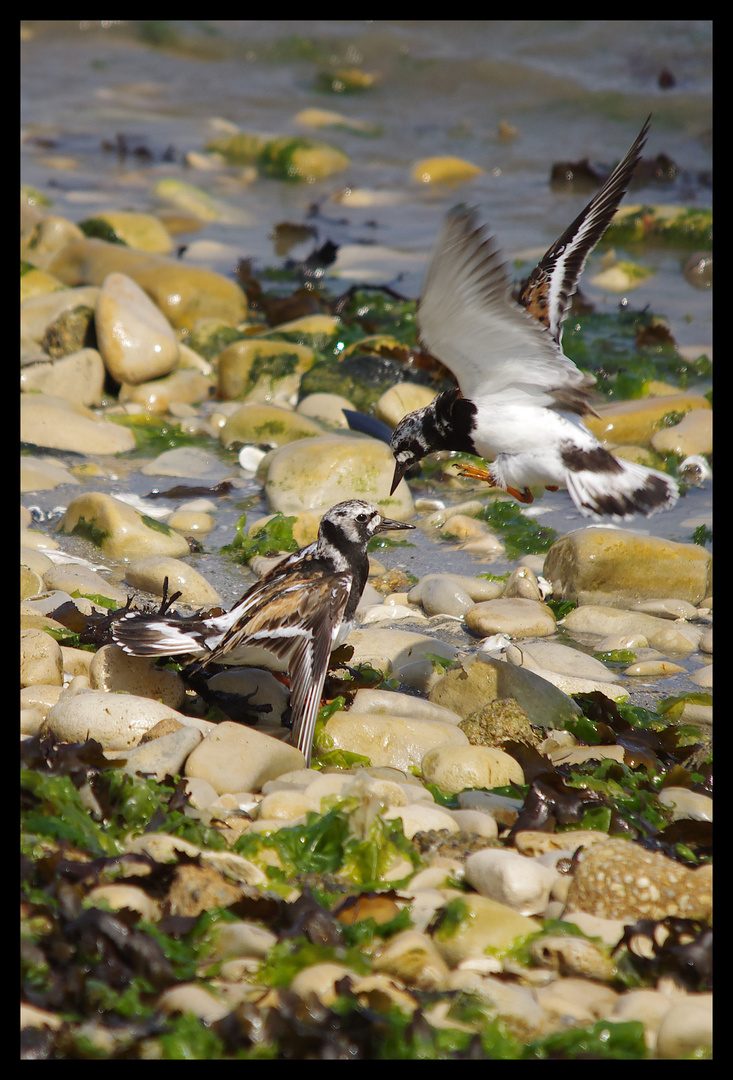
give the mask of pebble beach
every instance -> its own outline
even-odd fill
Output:
[[[617,455],[672,472],[683,490],[674,512],[617,524],[591,524],[577,513],[565,491],[538,493],[529,507],[458,472],[459,455],[436,454],[388,495],[395,462],[383,434],[450,383],[415,339],[415,294],[344,280],[297,257],[283,277],[258,266],[222,266],[222,223],[238,245],[244,210],[225,193],[237,184],[315,186],[337,214],[350,164],[320,99],[304,120],[309,136],[287,144],[216,122],[184,168],[151,171],[132,208],[79,208],[33,180],[21,198],[21,654],[23,1053],[27,1058],[636,1058],[708,1058],[712,1041],[712,443],[711,348],[680,341],[632,297],[613,315],[578,307],[572,314],[571,348],[633,340],[645,361],[643,376],[605,366],[615,392],[599,397],[587,426]],[[332,660],[309,769],[289,738],[287,685],[265,668],[221,668],[196,685],[183,678],[182,665],[129,656],[110,641],[109,616],[129,603],[153,611],[174,592],[179,613],[227,609],[284,554],[313,541],[325,509],[354,497],[417,529],[374,545],[356,628]],[[421,166],[436,199],[449,182],[458,202],[475,179],[469,156],[439,155]],[[669,237],[689,278],[712,273],[702,250]],[[399,185],[357,193],[372,216]],[[340,74],[368,96],[367,65]],[[647,248],[620,232],[630,256],[644,266]],[[589,279],[612,268],[602,249]],[[399,251],[385,262],[385,287],[399,265]],[[615,276],[629,269],[615,253]]]

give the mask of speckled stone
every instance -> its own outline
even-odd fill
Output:
[[[614,839],[589,850],[582,859],[568,891],[567,906],[569,910],[580,910],[604,918],[620,918],[634,920],[640,918],[660,919],[670,916],[689,918],[709,918],[712,911],[712,866],[705,865],[697,869],[690,869],[658,852],[650,852],[630,841]]]

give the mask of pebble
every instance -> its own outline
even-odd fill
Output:
[[[662,789],[659,794],[659,799],[662,804],[670,808],[672,812],[672,820],[689,819],[713,822],[713,800],[708,796],[690,789],[671,785]]]
[[[185,685],[179,673],[155,666],[155,658],[131,656],[115,645],[107,645],[99,649],[93,656],[88,672],[91,689],[111,693],[124,693],[157,700],[177,711],[186,699]]]
[[[91,455],[114,455],[128,452],[135,448],[135,438],[131,431],[106,419],[97,417],[84,406],[57,396],[40,393],[21,395],[20,431],[21,441],[33,445]]]
[[[210,514],[193,511],[186,511],[179,509],[167,519],[168,526],[185,536],[204,536],[213,530],[216,524],[214,519]]]
[[[690,681],[696,685],[704,689],[712,689],[713,683],[713,671],[712,664],[708,664],[692,672],[689,676]]]
[[[689,455],[712,454],[713,416],[712,410],[708,408],[697,408],[688,411],[678,424],[660,429],[651,437],[651,447],[662,453],[672,453],[685,457]]]
[[[374,407],[374,415],[393,429],[407,414],[429,405],[435,397],[435,391],[430,388],[414,382],[403,382],[391,387],[379,398]]]
[[[542,674],[548,671],[577,678],[603,682],[614,682],[618,680],[618,676],[600,661],[577,650],[556,642],[537,641],[510,647],[506,655],[508,662]]]
[[[133,404],[142,406],[147,413],[163,416],[167,414],[186,415],[185,408],[196,403],[206,402],[214,393],[214,383],[203,374],[194,370],[175,370],[166,376],[137,384],[124,383],[120,386],[118,397],[120,403],[126,405]],[[190,415],[197,416],[194,409]]]
[[[164,580],[168,578],[168,595],[181,591],[180,602],[195,607],[206,607],[221,606],[223,602],[221,596],[197,570],[178,559],[160,555],[152,555],[144,558],[131,561],[125,571],[125,580],[134,588],[141,589],[159,596],[163,595]]]
[[[661,678],[684,672],[686,668],[668,661],[660,660],[648,660],[634,663],[625,668],[623,674],[627,676],[631,676]]]
[[[162,992],[157,999],[156,1006],[162,1012],[168,1014],[191,1014],[208,1025],[216,1022],[229,1014],[230,1006],[225,1002],[220,1000],[214,993],[203,986],[195,983],[180,983]]]
[[[333,748],[360,754],[368,758],[374,766],[387,766],[405,771],[419,766],[426,752],[436,746],[447,744],[467,746],[468,741],[462,731],[453,724],[437,721],[379,714],[361,713],[353,715],[349,712],[335,711],[327,722],[325,731],[333,742]]]
[[[435,784],[443,791],[457,793],[465,789],[502,787],[512,783],[523,785],[525,780],[523,771],[517,760],[503,751],[492,747],[476,745],[440,745],[427,751],[421,759],[421,768],[425,782]]]
[[[196,748],[187,759],[184,773],[188,777],[196,777],[209,781],[218,794],[240,791],[259,792],[265,782],[287,771],[303,766],[304,760],[303,754],[296,748],[255,730],[230,721],[222,721]]]
[[[142,466],[140,471],[147,476],[183,477],[211,483],[213,487],[232,473],[225,467],[215,453],[196,447],[178,447],[163,452]]]
[[[452,970],[466,960],[485,957],[487,948],[504,951],[518,938],[534,933],[541,927],[534,919],[522,915],[503,903],[475,893],[460,895],[466,907],[466,915],[450,933],[441,935],[439,927],[433,934],[433,941],[438,952]]]
[[[232,280],[213,271],[187,263],[172,257],[138,251],[101,240],[84,238],[65,245],[46,269],[69,285],[80,282],[101,286],[109,274],[120,273],[132,278],[149,297],[175,329],[191,331],[198,320],[211,317],[235,325],[246,316],[246,298],[241,288]]]
[[[532,959],[537,966],[556,971],[566,976],[576,976],[599,981],[609,981],[614,978],[616,971],[613,961],[594,943],[584,938],[563,934],[547,934],[531,945]]]
[[[50,569],[44,573],[44,585],[49,589],[58,589],[72,594],[77,591],[83,595],[87,594],[101,596],[114,601],[118,606],[124,606],[127,599],[127,593],[112,584],[95,571],[86,566],[71,564],[61,564],[57,565],[52,563]]]
[[[249,337],[229,344],[219,355],[218,366],[217,398],[221,400],[240,399],[253,403],[262,402],[287,404],[297,399],[302,375],[312,367],[316,357],[314,350],[308,346],[293,342],[273,341]]]
[[[59,524],[59,532],[69,534],[77,533],[94,542],[111,558],[132,559],[152,555],[158,555],[179,558],[190,553],[189,545],[181,535],[171,530],[161,522],[145,517],[120,500],[106,494],[90,492],[76,497],[69,502],[65,513]]]
[[[450,670],[437,681],[430,691],[429,700],[447,707],[466,719],[483,706],[497,700],[514,699],[525,712],[532,724],[544,727],[563,727],[565,720],[578,716],[579,708],[568,696],[535,673],[494,659],[484,654],[479,654],[471,661],[464,661],[460,667]]]
[[[455,712],[429,701],[406,694],[375,689],[363,688],[357,691],[350,709],[350,713],[367,713],[398,716],[404,716],[410,718],[432,720],[457,725],[461,723],[462,718]]]
[[[354,649],[351,664],[370,664],[378,670],[386,672],[394,672],[399,677],[402,670],[408,665],[424,660],[427,652],[453,661],[459,653],[456,647],[438,638],[412,631],[393,629],[362,629],[356,628],[349,636],[348,642]]]
[[[189,724],[189,719],[161,702],[147,698],[124,693],[111,694],[101,690],[83,689],[79,692],[70,692],[73,687],[73,682],[56,704],[48,710],[44,726],[59,739],[68,742],[83,742],[88,738],[94,738],[107,750],[127,750],[137,745],[143,735],[161,720],[171,717],[184,725]]]
[[[24,453],[21,458],[20,479],[20,487],[21,493],[51,490],[63,484],[78,485],[82,482],[63,464],[53,459]]]
[[[697,1050],[712,1048],[713,1037],[712,995],[700,994],[690,996],[670,1009],[662,1019],[657,1034],[656,1051],[659,1058],[676,1060],[689,1057]]]
[[[92,906],[99,906],[116,911],[126,909],[138,913],[140,917],[150,922],[157,922],[161,918],[160,906],[142,889],[135,886],[123,884],[113,884],[94,887],[88,892],[87,897]]]
[[[503,595],[508,598],[517,597],[540,602],[543,598],[537,577],[528,566],[520,566],[511,572],[506,582]]]
[[[702,395],[684,391],[679,393],[611,403],[597,408],[598,416],[590,416],[584,421],[589,429],[601,440],[611,440],[615,445],[624,444],[644,446],[650,445],[652,438],[659,430],[659,421],[672,412],[683,412],[693,409],[711,409],[708,401]]]
[[[97,406],[102,403],[105,374],[104,362],[99,352],[92,348],[84,348],[57,359],[46,358],[22,365],[21,371],[21,390],[27,392],[39,392],[47,395],[59,397],[74,403],[86,406]]]
[[[324,421],[333,426],[340,428],[348,428],[348,422],[343,409],[356,411],[353,402],[339,394],[316,392],[305,396],[298,404],[295,411],[299,414],[317,420]]]
[[[563,622],[565,628],[572,636],[577,632],[605,635],[612,634],[643,635],[650,646],[664,652],[678,652],[685,655],[697,649],[702,633],[701,628],[682,622],[674,622],[638,612],[591,604],[586,604],[575,609],[566,616]]]
[[[117,382],[123,384],[138,384],[168,374],[178,365],[179,356],[178,341],[170,324],[160,310],[134,280],[122,273],[110,273],[103,281],[95,306],[95,325],[99,347],[106,369]]]
[[[508,850],[486,849],[470,855],[465,864],[465,879],[478,893],[508,906],[523,915],[541,915],[545,911],[556,876],[555,872],[533,860]]]
[[[491,600],[477,603],[466,613],[465,622],[468,629],[473,633],[482,637],[500,633],[508,634],[511,638],[536,637],[544,637],[554,633],[556,627],[555,618],[550,608],[538,601],[519,597]]]
[[[23,629],[21,633],[21,688],[39,684],[50,686],[61,686],[63,682],[63,658],[60,646],[51,636],[40,629]]]

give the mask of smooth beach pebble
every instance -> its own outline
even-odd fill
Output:
[[[112,750],[124,750],[136,746],[144,734],[161,720],[170,717],[177,719],[184,725],[188,723],[188,719],[167,705],[149,698],[122,693],[107,693],[103,691],[90,689],[64,697],[47,712],[45,726],[59,739],[69,742],[82,742],[91,737],[100,742],[104,748]]]
[[[39,629],[27,629],[21,631],[21,688],[37,684],[61,686],[63,681],[63,658],[60,646],[50,635]]]
[[[467,628],[473,633],[483,637],[503,632],[513,638],[532,637],[541,637],[554,634],[556,626],[555,618],[550,608],[544,604],[535,600],[517,597],[486,601],[476,604],[466,613],[465,620]]]
[[[525,780],[522,768],[516,760],[500,749],[485,746],[441,745],[427,751],[422,758],[421,767],[425,781],[435,784],[443,790],[456,793],[466,788],[488,788],[501,787],[511,783],[524,784]]]
[[[465,878],[481,895],[497,900],[524,915],[543,914],[549,901],[551,890],[558,874],[535,860],[507,850],[487,849],[470,855],[465,863]]]
[[[112,455],[127,452],[135,448],[135,438],[131,431],[106,419],[97,417],[84,406],[57,396],[40,393],[21,395],[20,429],[22,442],[39,446],[85,454]]]
[[[126,580],[131,586],[162,596],[164,581],[168,578],[168,596],[177,591],[181,593],[180,602],[196,607],[209,607],[221,605],[223,600],[220,595],[198,571],[177,559],[160,555],[153,555],[131,561],[125,573]]]
[[[453,724],[421,719],[366,713],[353,714],[349,712],[336,711],[327,721],[326,732],[333,741],[334,748],[365,755],[376,766],[384,765],[403,770],[418,766],[427,750],[443,744],[467,746],[468,742],[465,735]]]

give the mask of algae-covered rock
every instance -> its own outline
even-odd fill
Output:
[[[712,556],[697,544],[683,544],[653,536],[647,536],[626,530],[587,527],[570,533],[555,542],[546,556],[543,573],[553,585],[555,599],[574,600],[581,605],[594,604],[614,607],[630,607],[639,601],[657,597],[671,597],[685,600],[695,605],[711,593]]]

